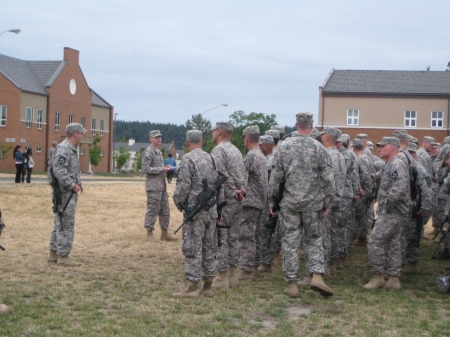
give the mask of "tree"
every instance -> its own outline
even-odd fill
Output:
[[[426,69],[426,71],[430,71],[430,67],[429,65]]]
[[[209,134],[211,129],[211,122],[207,119],[203,118],[203,114],[199,114],[195,115],[192,115],[191,119],[187,121],[185,125],[186,125],[187,130],[201,130],[203,134],[204,135]]]
[[[93,144],[89,149],[89,159],[91,164],[96,167],[101,161],[102,160],[101,155],[101,147],[97,144],[103,139],[97,134],[96,134],[93,139]]]
[[[447,65],[447,67],[446,71],[450,71],[450,60]]]
[[[164,161],[168,156],[167,152],[165,148],[161,146],[160,150],[163,156]]]
[[[142,169],[142,157],[143,153],[145,150],[145,148],[141,148],[136,152],[134,160],[136,165],[136,170],[139,171]]]
[[[113,157],[116,162],[116,166],[119,171],[121,170],[121,169],[129,159],[130,159],[131,155],[128,149],[127,150],[124,146],[120,146],[117,152],[118,153],[115,153]]]
[[[0,160],[7,158],[7,153],[15,147],[13,145],[5,144],[0,143]]]

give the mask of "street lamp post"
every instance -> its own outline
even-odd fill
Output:
[[[227,104],[220,104],[216,106],[200,114],[202,114],[202,115],[220,106],[228,107],[227,106],[229,105]]]
[[[6,30],[1,33],[0,34],[1,35],[7,32],[18,34],[21,32],[21,29],[9,29],[11,30]]]
[[[113,172],[115,172],[115,157],[114,159],[115,153],[115,137],[116,121],[116,117],[118,114],[119,113],[115,113],[114,118],[113,135]]]

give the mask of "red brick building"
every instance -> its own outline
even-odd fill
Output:
[[[79,64],[79,51],[65,47],[63,61],[24,61],[0,54],[0,146],[5,144],[14,145],[30,146],[33,151],[33,156],[35,163],[35,171],[43,171],[46,164],[46,160],[52,141],[60,142],[65,139],[65,126],[71,122],[80,123],[88,130],[79,148],[80,168],[83,173],[89,171],[89,147],[95,134],[99,135],[102,139],[99,144],[102,149],[103,155],[102,162],[93,170],[99,172],[111,172],[111,165],[113,118],[113,107],[89,87]],[[15,167],[11,152],[6,159],[0,161],[0,171],[14,171]]]

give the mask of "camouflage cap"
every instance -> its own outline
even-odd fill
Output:
[[[160,130],[151,130],[149,133],[150,137],[154,138],[157,137],[162,136],[162,133],[161,135]]]
[[[195,143],[199,143],[202,139],[202,131],[200,130],[190,130],[186,132],[186,140]]]
[[[213,131],[217,129],[225,130],[229,131],[233,131],[233,124],[231,122],[227,122],[221,121],[222,122],[217,122],[215,126],[211,129]]]
[[[313,128],[311,132],[311,136],[312,138],[316,138],[320,136],[320,132],[315,128]]]
[[[259,141],[259,145],[264,144],[274,144],[274,140],[272,136],[268,135],[262,135],[264,136],[260,136]]]
[[[417,144],[414,144],[416,143],[409,141],[411,142],[408,142],[407,150],[410,152],[416,152],[417,150]]]
[[[441,143],[437,142],[432,144],[435,148],[441,146]]]
[[[341,136],[343,143],[344,143],[348,144],[350,140],[350,136],[347,134],[342,134]]]
[[[401,139],[399,138],[404,138],[409,139],[407,130],[401,129],[397,130],[394,130],[392,136]]]
[[[322,135],[324,134],[328,134],[333,137],[338,138],[342,135],[342,132],[338,129],[334,127],[328,126],[326,126],[320,134]]]
[[[280,138],[280,134],[279,131],[275,130],[267,130],[265,133],[265,135],[268,135],[272,137],[272,138],[276,138],[278,139]]]
[[[276,130],[281,134],[279,135],[283,134],[284,136],[285,132],[285,128],[283,126],[279,125],[275,125],[271,127],[272,130]]]
[[[376,144],[378,147],[386,145],[393,145],[398,147],[400,146],[400,142],[398,138],[394,137],[383,137],[381,142],[380,142]]]
[[[357,134],[355,137],[355,139],[368,139],[368,135],[366,134]]]
[[[352,146],[355,147],[363,147],[363,143],[362,139],[356,138],[355,138],[352,143]]]
[[[372,150],[373,150],[373,143],[370,141],[367,142],[367,147]]]
[[[450,144],[450,136],[446,136],[443,141],[443,144]]]
[[[72,134],[76,132],[78,132],[84,134],[87,132],[86,129],[84,129],[82,125],[77,123],[71,123],[67,125],[65,130],[66,134]]]
[[[57,145],[59,143],[56,141],[52,141],[52,145]]]
[[[246,127],[243,131],[243,133],[242,137],[247,136],[245,135],[260,134],[259,127],[256,125],[252,126],[250,126]]]
[[[444,144],[444,145],[441,149],[439,153],[438,158],[440,161],[444,160],[450,151],[450,145],[448,144]]]
[[[296,115],[296,122],[304,124],[309,123],[307,124],[312,123],[314,122],[313,118],[313,114],[312,114],[308,112],[301,112]]]
[[[423,138],[423,142],[426,142],[431,144],[435,144],[436,142],[435,138],[429,136],[426,136]]]

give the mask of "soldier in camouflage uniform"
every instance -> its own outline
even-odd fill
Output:
[[[266,160],[259,147],[259,138],[260,134],[258,126],[249,126],[243,130],[244,145],[249,150],[244,159],[246,187],[246,195],[243,201],[243,210],[240,222],[239,247],[239,265],[241,269],[238,274],[239,280],[252,280],[257,273],[256,256],[256,230],[261,221],[261,213],[265,205],[267,196],[267,186],[268,176]]]
[[[311,290],[319,291],[323,296],[330,296],[334,293],[324,282],[322,276],[325,272],[324,247],[323,242],[324,228],[321,220],[327,216],[332,206],[334,195],[334,181],[331,163],[328,155],[325,149],[321,144],[310,137],[313,120],[313,115],[309,113],[299,113],[296,117],[297,135],[284,142],[275,155],[272,174],[269,185],[271,199],[277,195],[277,187],[282,181],[286,181],[283,197],[280,204],[281,209],[279,213],[280,229],[282,237],[283,261],[283,268],[288,286],[283,292],[290,297],[297,297],[299,276],[298,270],[299,266],[299,247],[303,237],[303,243],[305,250],[308,254],[306,267],[308,273],[313,275],[310,285]],[[273,201],[271,200],[271,216],[277,215],[273,211]]]
[[[79,266],[82,264],[72,260],[69,256],[72,248],[74,238],[75,208],[77,201],[78,193],[82,188],[80,176],[80,170],[78,157],[78,153],[76,147],[81,141],[86,131],[81,124],[71,123],[66,126],[66,139],[58,145],[53,157],[52,167],[53,173],[60,187],[62,195],[61,205],[67,205],[62,215],[55,213],[54,218],[54,227],[51,233],[50,240],[48,262],[66,266]]]
[[[190,221],[182,227],[183,235],[182,251],[185,258],[185,273],[186,279],[190,282],[188,288],[172,296],[179,298],[190,298],[195,299],[202,295],[208,297],[213,297],[212,284],[215,273],[215,255],[216,251],[215,236],[215,227],[217,216],[217,208],[214,206],[207,210],[203,209],[197,215],[194,220]],[[192,209],[197,202],[196,198],[203,190],[202,180],[206,179],[210,187],[214,186],[218,176],[218,172],[222,171],[217,160],[211,155],[202,150],[203,141],[201,130],[189,130],[186,134],[186,146],[190,152],[183,156],[178,175],[175,190],[173,194],[173,201],[179,211],[182,211],[181,204],[185,205],[188,209]],[[221,203],[224,199],[224,195],[223,188],[220,188],[217,198],[217,203]],[[204,281],[201,291],[197,291],[197,284],[202,278]]]
[[[433,171],[432,164],[431,155],[433,152],[436,142],[434,138],[429,136],[425,136],[423,139],[422,146],[417,152],[418,158],[417,156],[417,161],[425,167],[431,178],[433,177]]]
[[[52,168],[52,163],[54,154],[56,150],[57,145],[58,145],[57,141],[52,141],[52,146],[49,151],[47,161],[47,178],[50,183],[52,179],[50,171]]]
[[[223,185],[225,197],[228,206],[223,209],[222,217],[225,223],[232,227],[229,229],[219,229],[221,237],[222,246],[218,248],[216,270],[219,272],[212,285],[213,289],[222,290],[226,290],[230,287],[236,287],[238,284],[237,272],[239,253],[238,243],[239,229],[239,221],[242,215],[242,206],[243,194],[246,188],[244,177],[244,165],[241,152],[230,141],[232,136],[233,126],[230,122],[217,122],[212,131],[212,140],[216,144],[211,153],[224,168],[228,178]]]
[[[399,278],[402,264],[401,243],[402,226],[410,215],[410,201],[409,168],[405,164],[398,156],[398,152],[400,144],[399,139],[392,137],[383,137],[382,141],[377,144],[379,157],[385,160],[386,164],[381,172],[380,183],[380,188],[378,194],[378,206],[377,211],[378,217],[370,236],[368,244],[368,257],[372,270],[373,276],[369,283],[364,286],[365,289],[372,290],[382,287],[396,290],[401,288]],[[389,279],[386,283],[382,275],[385,263],[387,264]]]
[[[425,168],[420,163],[416,162],[415,166],[417,170],[417,179],[416,184],[417,194],[412,202],[412,215],[404,226],[402,236],[402,260],[405,264],[405,268],[403,268],[403,273],[414,272],[420,256],[420,241],[422,234],[422,227],[426,224],[425,220],[431,213],[433,208],[433,204],[431,186],[431,180]],[[417,158],[417,145],[409,141],[407,148],[410,155],[415,159]],[[418,229],[418,217],[421,217],[422,225],[419,232]]]
[[[168,199],[167,188],[165,178],[165,172],[170,171],[171,165],[164,166],[163,156],[160,150],[162,139],[162,135],[159,130],[153,130],[149,132],[151,145],[142,153],[142,171],[146,176],[146,181],[145,186],[147,197],[147,208],[145,216],[144,226],[147,231],[147,239],[151,240],[155,240],[153,232],[155,223],[158,217],[161,230],[160,240],[169,241],[174,241],[178,240],[168,234],[170,214],[170,209]]]

